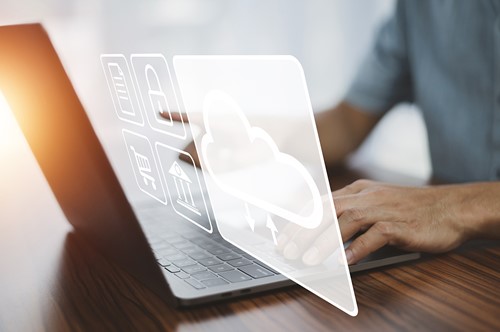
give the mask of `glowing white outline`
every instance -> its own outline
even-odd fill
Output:
[[[134,78],[132,77],[129,65],[126,57],[122,54],[101,54],[100,57],[101,65],[103,69],[106,81],[111,97],[115,112],[118,118],[123,121],[132,124],[144,127],[145,123],[141,108],[138,102],[137,97],[137,92],[135,88]],[[118,110],[119,107],[116,105],[114,97],[116,94],[111,87],[110,78],[108,77],[110,74],[104,63],[106,59],[112,59],[115,58],[122,58],[126,66],[127,73],[130,80],[131,90],[133,90],[134,96],[130,96],[132,106],[137,110],[134,110],[135,116],[131,116],[123,113]],[[140,118],[140,122],[132,119]],[[108,63],[106,61],[106,66]],[[123,70],[125,68],[120,68]]]
[[[211,234],[213,233],[213,227],[211,218],[208,210],[208,206],[206,202],[198,172],[195,166],[194,167],[195,173],[202,197],[205,209],[206,215],[209,221],[210,229],[205,228],[203,226],[177,210],[169,190],[168,185],[166,185],[171,204],[175,212],[182,217],[186,219],[195,225]],[[192,165],[196,165],[191,155],[185,151],[177,149],[168,145],[159,142],[155,142],[155,148],[156,152],[159,162],[163,179],[166,184],[168,183],[166,177],[165,173],[166,173],[162,163],[159,150],[159,146],[187,156],[189,157],[192,162]],[[167,171],[168,174],[168,168]]]
[[[304,228],[313,229],[320,225],[323,215],[323,207],[320,193],[312,177],[304,166],[295,158],[287,154],[280,152],[276,144],[270,135],[261,128],[252,126],[239,106],[228,94],[220,90],[211,90],[205,97],[203,105],[203,119],[206,132],[202,139],[202,156],[205,162],[205,167],[217,185],[224,191],[235,197],[289,221],[295,223]],[[304,217],[290,211],[253,195],[241,191],[226,184],[218,178],[217,174],[213,172],[207,150],[208,146],[214,142],[212,129],[209,125],[208,115],[210,111],[211,104],[221,100],[230,105],[230,109],[237,115],[239,119],[246,129],[246,133],[251,143],[260,140],[264,141],[271,150],[274,158],[277,163],[283,164],[289,166],[298,171],[302,178],[306,183],[312,194],[313,210],[309,216]]]
[[[174,67],[176,67],[176,62],[184,60],[196,60],[211,59],[215,60],[226,59],[232,59],[236,58],[240,60],[267,60],[271,59],[275,61],[279,60],[284,61],[291,61],[297,66],[300,73],[300,77],[307,102],[309,106],[308,112],[310,120],[313,125],[313,129],[315,136],[316,146],[318,150],[321,160],[325,160],[320,144],[318,132],[316,127],[307,85],[304,71],[298,59],[290,55],[177,55],[173,57]],[[345,250],[342,245],[340,251],[349,288],[349,292],[353,301],[354,308],[350,310],[342,306],[335,302],[330,298],[317,291],[312,287],[308,286],[306,282],[300,280],[292,276],[281,268],[276,266],[266,258],[259,255],[254,256],[267,265],[272,267],[279,272],[291,280],[300,285],[315,295],[329,303],[340,310],[353,317],[357,316],[359,311],[349,269],[346,262]],[[224,231],[219,234],[227,241],[238,248],[247,252],[240,244],[225,236]],[[337,240],[342,241],[338,222],[337,218],[335,218],[335,222],[337,233]],[[328,186],[328,177],[324,163],[322,168],[323,174],[323,178]],[[333,198],[330,194],[329,197],[330,207],[336,216]],[[199,149],[197,140],[195,138],[195,146]],[[185,99],[185,92],[181,90],[181,94]],[[189,116],[190,110],[186,108]],[[205,169],[205,165],[202,165]]]
[[[155,117],[153,122],[150,118],[149,112],[146,106],[145,98],[146,98],[143,94],[139,80],[138,81],[136,66],[134,63],[134,59],[139,59],[150,58],[159,59],[163,60],[168,76],[174,98],[176,104],[178,109],[176,113],[181,114],[181,110],[178,98],[175,89],[168,63],[163,55],[159,53],[153,53],[149,54],[130,54],[130,60],[131,62],[135,80],[138,87],[140,97],[143,109],[148,123],[151,128],[156,131],[179,139],[185,140],[188,136],[185,124],[181,115],[180,122],[182,125],[183,130],[183,134],[178,134],[161,128],[166,125],[158,121]],[[157,69],[152,66],[156,71],[158,73]],[[169,126],[170,129],[174,126]],[[154,127],[159,125],[161,127]]]
[[[141,191],[145,193],[149,196],[163,204],[168,206],[168,199],[162,181],[160,173],[160,169],[156,160],[156,157],[150,142],[146,136],[136,133],[126,129],[122,129],[122,135],[124,139],[127,150],[127,154],[129,158],[137,185]],[[162,190],[163,196],[166,199],[163,201],[159,198],[147,191],[147,190],[143,189],[138,178],[134,161],[129,150],[130,145],[125,136],[125,133],[138,137],[147,141],[147,142],[152,154],[152,159],[155,165],[158,172],[158,181]]]

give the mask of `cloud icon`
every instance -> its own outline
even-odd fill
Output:
[[[215,183],[222,191],[268,212],[308,229],[316,228],[321,222],[323,215],[323,208],[320,193],[312,177],[304,165],[290,155],[281,152],[273,139],[266,131],[259,127],[252,127],[244,112],[232,97],[220,90],[213,90],[205,96],[203,107],[203,121],[206,131],[201,141],[201,155],[204,167]]]

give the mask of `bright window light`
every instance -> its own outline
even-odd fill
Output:
[[[14,133],[17,128],[16,122],[10,107],[1,90],[0,91],[0,146],[2,149],[10,146],[15,137]]]

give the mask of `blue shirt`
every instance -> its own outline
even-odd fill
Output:
[[[500,0],[455,1],[451,0],[399,0],[394,15],[380,30],[374,48],[362,67],[346,97],[346,101],[369,112],[381,114],[401,102],[414,102],[421,110],[427,127],[431,159],[434,177],[451,182],[500,180]]]

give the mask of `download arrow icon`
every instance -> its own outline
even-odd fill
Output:
[[[277,241],[276,234],[278,232],[276,227],[273,221],[272,220],[270,215],[268,214],[267,216],[266,227],[270,229],[272,234],[274,244],[277,245]]]
[[[255,225],[255,220],[250,214],[248,203],[245,202],[246,215],[244,216],[252,231],[254,231]]]

